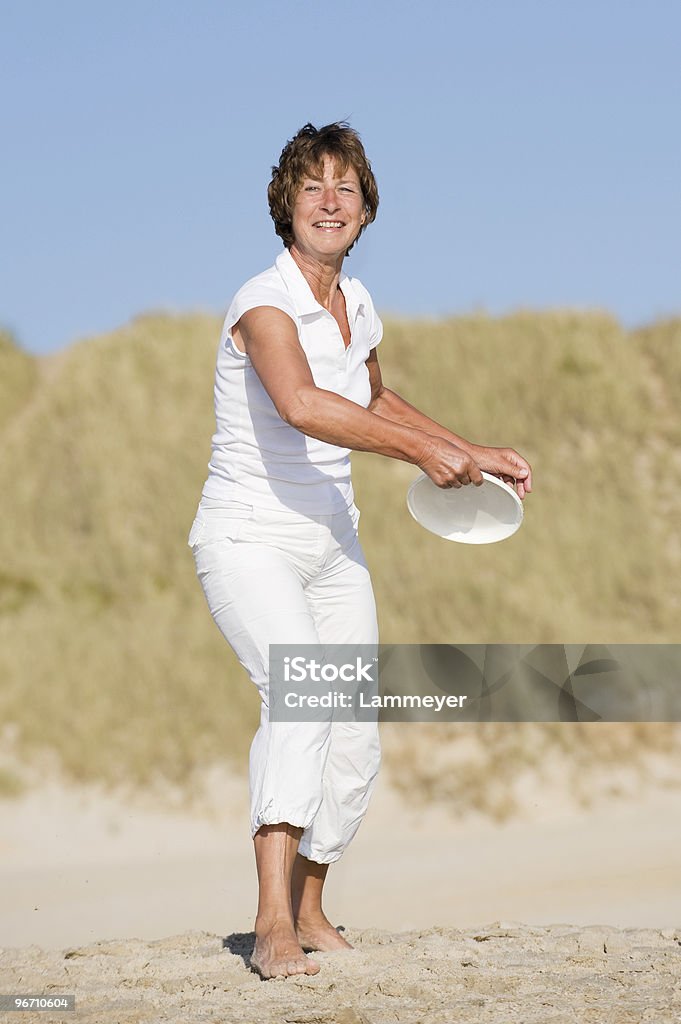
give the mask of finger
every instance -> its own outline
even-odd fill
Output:
[[[518,461],[517,466],[514,470],[514,479],[522,482],[525,491],[530,491],[532,487],[531,468],[527,462],[519,458]]]
[[[527,472],[523,471],[518,471],[517,479],[519,483],[522,482],[524,492],[531,489],[531,476],[528,468]]]
[[[529,464],[526,460],[523,459],[519,461],[520,468],[517,475],[522,477],[525,491],[531,490],[532,484],[532,479],[531,468]]]

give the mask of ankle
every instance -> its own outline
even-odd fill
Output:
[[[321,907],[301,907],[293,909],[293,919],[296,924],[303,923],[312,923],[317,924],[328,920]]]
[[[293,926],[293,921],[289,912],[273,912],[265,914],[258,914],[255,919],[254,930],[257,936],[266,934],[276,928],[286,928],[291,929]]]

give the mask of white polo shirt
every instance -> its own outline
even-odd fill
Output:
[[[329,514],[350,507],[354,500],[350,471],[350,450],[305,435],[281,419],[248,358],[233,342],[231,329],[246,311],[258,306],[274,306],[286,312],[294,322],[316,386],[339,394],[366,408],[370,400],[370,384],[366,361],[370,352],[381,340],[383,329],[369,294],[359,280],[342,273],[339,284],[345,298],[352,343],[346,350],[336,319],[317,302],[306,279],[286,248],[272,267],[247,281],[237,292],[229,308],[218,347],[214,394],[216,423],[208,475],[202,494],[211,498],[240,501],[257,507],[292,510],[310,514]]]

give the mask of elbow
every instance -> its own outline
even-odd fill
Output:
[[[300,431],[305,432],[310,421],[311,405],[312,396],[316,388],[312,386],[298,389],[281,402],[277,410],[281,418],[289,425]]]
[[[386,395],[386,388],[382,385],[376,392],[372,394],[369,404],[367,407],[368,411],[376,413],[377,411],[377,407],[380,407],[384,402]]]

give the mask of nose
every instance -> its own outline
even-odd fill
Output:
[[[324,190],[322,197],[322,207],[326,213],[332,213],[339,208],[338,199],[334,188],[330,186]]]

